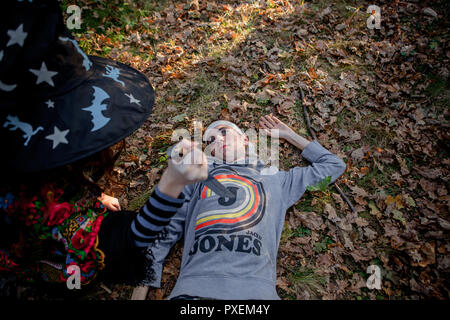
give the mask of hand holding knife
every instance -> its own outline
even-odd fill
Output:
[[[175,166],[181,166],[186,165],[186,160],[190,159],[185,159],[191,152],[200,151],[202,150],[195,150],[186,148],[186,146],[179,145],[180,143],[170,146],[166,151],[168,159],[172,160]],[[225,198],[234,198],[237,196],[228,189],[221,183],[210,173],[208,172],[207,179],[202,181],[205,185],[218,195]],[[177,161],[173,161],[175,157]],[[178,154],[174,153],[178,151]]]

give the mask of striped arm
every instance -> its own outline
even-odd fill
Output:
[[[150,242],[154,241],[163,230],[165,226],[169,224],[171,218],[183,204],[185,200],[185,196],[183,193],[176,199],[162,193],[156,186],[149,199],[136,216],[131,225],[132,235],[137,247],[147,247]]]

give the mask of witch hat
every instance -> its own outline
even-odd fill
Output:
[[[6,4],[2,1],[0,36],[0,138],[2,151],[2,162],[12,170],[23,172],[37,172],[58,167],[86,157],[110,146],[125,138],[142,125],[152,111],[155,97],[153,88],[145,75],[127,65],[103,58],[84,54],[65,26],[62,13],[57,1],[22,0],[16,1],[7,0]]]

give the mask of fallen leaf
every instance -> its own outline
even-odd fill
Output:
[[[405,226],[406,226],[406,222],[401,211],[394,209],[392,210],[393,218],[399,221]]]
[[[381,218],[382,216],[382,214],[377,207],[374,201],[370,201],[368,205],[370,209],[370,213],[378,218]]]
[[[316,214],[312,212],[302,212],[299,217],[303,225],[312,230],[319,230],[323,229],[323,221],[321,217]]]
[[[324,213],[327,214],[328,219],[335,223],[340,221],[341,220],[337,215],[335,209],[328,203],[327,203],[324,208]]]

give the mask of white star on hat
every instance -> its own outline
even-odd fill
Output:
[[[23,31],[23,24],[22,24],[15,30],[8,30],[7,33],[10,38],[6,46],[8,46],[7,47],[12,45],[17,44],[23,47],[24,41],[27,36],[27,33]]]
[[[68,143],[68,139],[67,141],[66,136],[69,131],[69,129],[62,131],[60,131],[55,125],[54,127],[54,133],[50,135],[46,136],[46,139],[54,141],[53,142],[53,149],[54,149],[61,143],[69,144]]]
[[[140,106],[141,106],[140,101],[141,100],[136,99],[131,93],[129,94],[124,94],[130,99],[130,103],[135,103],[139,105]]]
[[[40,70],[34,69],[29,69],[29,71],[36,75],[38,77],[37,80],[36,84],[46,81],[49,85],[54,86],[54,84],[52,79],[53,75],[54,77],[58,72],[49,71],[46,66],[45,63],[46,62],[42,62]]]
[[[54,102],[53,101],[49,99],[47,102],[44,102],[47,104],[48,108],[54,108],[55,106],[54,107]]]

